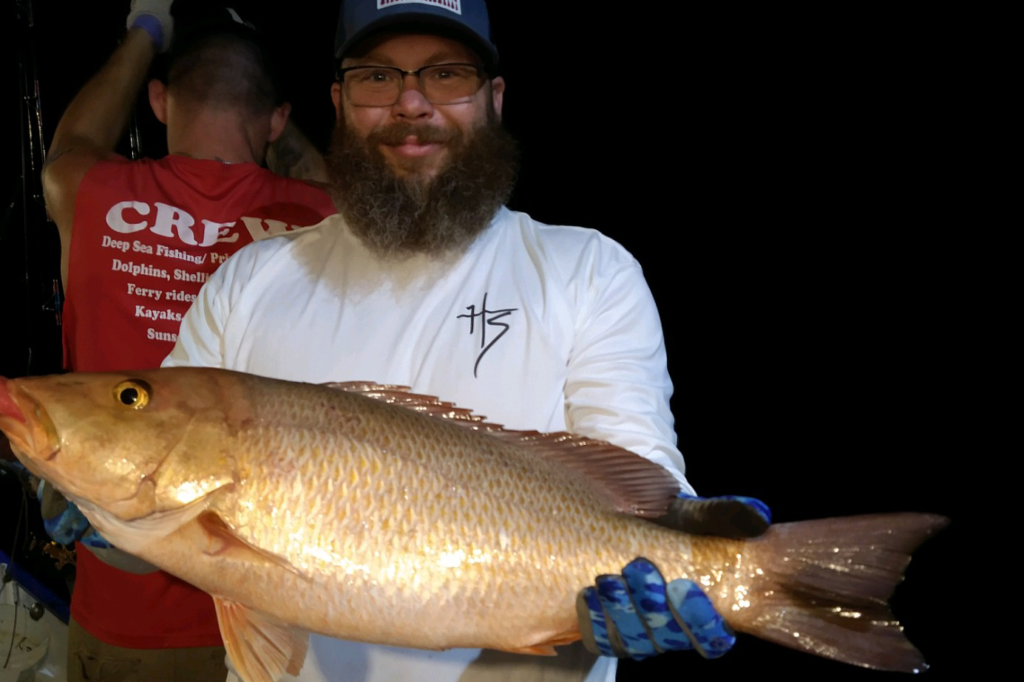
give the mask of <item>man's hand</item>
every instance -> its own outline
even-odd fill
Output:
[[[46,532],[55,541],[64,545],[73,545],[76,540],[80,540],[87,534],[91,532],[95,534],[88,521],[80,511],[77,506],[68,501],[47,482],[39,480],[37,484],[36,493]]]
[[[705,658],[717,658],[732,648],[736,636],[715,609],[703,591],[692,581],[679,579],[666,583],[659,570],[647,559],[637,558],[624,568],[621,576],[610,575],[598,576],[595,587],[586,587],[578,596],[577,607],[585,646],[591,651],[605,656],[628,657],[640,660],[663,652],[695,649]]]
[[[132,0],[131,9],[126,22],[127,29],[140,28],[149,34],[156,46],[158,52],[166,52],[172,42],[174,22],[171,13],[171,7],[173,0]]]
[[[680,493],[670,506],[666,514],[651,520],[660,525],[694,535],[707,535],[737,539],[741,539],[759,536],[765,532],[771,523],[771,511],[765,504],[756,498],[730,495],[706,498]]]
[[[46,532],[55,541],[64,545],[72,545],[76,541],[89,548],[95,556],[108,565],[125,572],[142,575],[154,572],[157,568],[145,561],[116,548],[94,528],[74,503],[67,500],[47,482],[36,479],[36,492]]]
[[[629,563],[619,575],[605,575],[597,577],[595,586],[582,589],[577,600],[577,610],[584,644],[591,651],[600,655],[641,659],[669,651],[695,649],[706,658],[716,658],[731,650],[736,636],[698,585],[690,580],[677,579],[667,583],[655,565],[642,557]],[[694,534],[713,534],[731,537],[750,537],[764,533],[771,521],[770,509],[755,498],[732,496],[704,499],[681,493],[665,517],[659,523]]]

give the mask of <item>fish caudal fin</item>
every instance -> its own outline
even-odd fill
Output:
[[[225,599],[214,597],[214,601],[223,641],[232,664],[239,675],[246,682],[278,682],[284,673],[297,676],[304,662],[308,647],[309,635],[306,631],[283,624],[266,615]]]
[[[756,543],[758,560],[775,586],[750,607],[750,616],[735,624],[737,629],[789,647],[863,667],[906,672],[921,672],[927,667],[921,654],[908,640],[886,604],[908,564],[912,550],[949,523],[944,516],[908,513],[860,516],[775,525]]]

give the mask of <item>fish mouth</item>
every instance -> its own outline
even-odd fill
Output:
[[[46,410],[17,381],[0,377],[0,430],[8,437],[13,452],[31,472],[35,473],[32,462],[48,462],[56,456],[60,449],[56,429]]]

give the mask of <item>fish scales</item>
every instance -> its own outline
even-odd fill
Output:
[[[484,642],[516,649],[542,642],[550,633],[534,634],[538,622],[549,621],[556,633],[575,630],[575,593],[599,572],[614,572],[645,548],[668,543],[672,550],[660,559],[671,574],[689,575],[687,537],[614,512],[581,478],[530,453],[451,424],[338,391],[298,385],[293,395],[264,402],[250,393],[255,425],[240,435],[237,489],[218,496],[211,506],[244,541],[290,561],[302,574],[324,576],[339,599],[323,621],[302,623],[326,634],[400,644],[424,637],[424,631],[439,632],[435,646],[481,646]],[[378,613],[385,603],[401,604],[394,622],[332,624],[333,613]],[[530,579],[534,599],[507,600],[507,586],[517,584],[525,574],[541,576],[540,587]],[[451,605],[452,623],[438,629],[438,604]],[[304,413],[281,408],[281,404],[310,406]],[[307,498],[318,490],[310,508]]]
[[[0,426],[27,467],[78,502],[91,522],[115,544],[213,594],[228,650],[253,680],[268,680],[300,663],[306,647],[290,630],[295,627],[349,639],[422,648],[479,647],[538,653],[580,637],[575,605],[577,591],[600,573],[616,573],[635,556],[647,556],[670,578],[689,578],[699,583],[732,627],[792,647],[864,666],[911,671],[924,664],[885,604],[916,546],[947,523],[942,517],[917,514],[881,515],[774,525],[762,536],[744,541],[689,535],[637,517],[663,513],[675,488],[670,476],[656,465],[609,445],[564,434],[507,433],[441,401],[370,384],[336,387],[290,383],[213,369],[170,369],[122,374],[68,375],[0,381]],[[276,642],[265,657],[264,641]]]

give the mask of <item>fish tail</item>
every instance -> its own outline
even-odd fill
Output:
[[[859,666],[893,671],[918,672],[928,669],[921,654],[906,638],[886,603],[902,577],[912,551],[949,522],[944,516],[907,513],[858,516],[775,525],[756,542],[758,559],[771,585],[757,587],[767,598],[751,600],[750,615],[735,625],[738,629],[779,644]]]

